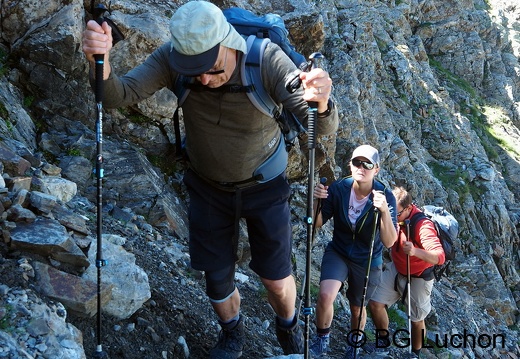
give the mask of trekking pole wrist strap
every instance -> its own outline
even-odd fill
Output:
[[[334,108],[334,102],[329,98],[327,105],[327,110],[323,112],[318,112],[317,115],[318,118],[324,118],[330,116],[331,113]]]

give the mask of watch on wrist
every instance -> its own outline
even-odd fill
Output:
[[[320,118],[324,118],[330,116],[331,113],[334,108],[334,102],[329,98],[327,105],[327,110],[323,112],[318,112],[317,117]]]

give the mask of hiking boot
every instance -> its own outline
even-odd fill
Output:
[[[217,344],[210,351],[209,359],[234,359],[242,357],[242,352],[245,341],[244,328],[244,320],[241,314],[236,325],[233,329],[226,329],[222,328],[219,334],[219,338]]]
[[[349,345],[346,352],[344,357],[342,358],[345,359],[353,359],[354,357],[358,358],[359,356],[359,348],[354,347]]]
[[[309,350],[313,357],[316,358],[320,357],[321,355],[325,355],[329,348],[328,349],[329,343],[329,335],[323,336],[317,335],[312,343],[309,348]]]
[[[407,352],[401,356],[405,359],[409,359],[420,358],[420,353],[419,351],[419,355],[412,351],[413,352]]]
[[[304,340],[303,333],[298,323],[298,318],[295,316],[294,321],[292,326],[288,328],[281,327],[278,322],[278,318],[275,319],[276,325],[276,335],[279,343],[285,355],[296,354],[303,354],[304,350]]]
[[[367,353],[371,354],[373,353],[384,354],[388,354],[389,352],[390,341],[386,338],[385,339],[379,338],[378,337],[377,342],[378,343],[372,342],[366,342],[363,346],[362,344],[362,349]]]

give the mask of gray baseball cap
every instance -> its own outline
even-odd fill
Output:
[[[380,157],[377,149],[369,145],[361,145],[355,149],[352,155],[351,159],[354,159],[358,157],[365,157],[370,162],[375,165],[380,166]]]
[[[221,10],[215,5],[207,1],[190,1],[177,9],[170,21],[171,42],[173,55],[171,64],[174,70],[183,75],[190,76],[200,75],[213,67],[218,57],[220,45],[246,53],[246,43],[244,39],[227,20]]]

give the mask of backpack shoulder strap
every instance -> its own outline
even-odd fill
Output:
[[[429,219],[424,212],[420,212],[415,214],[410,218],[410,224],[409,222],[410,230],[410,234],[408,239],[414,243],[414,244],[418,245],[417,241],[415,239],[415,227],[420,220],[425,219]]]
[[[281,110],[277,103],[274,101],[264,87],[261,73],[263,56],[266,46],[272,41],[268,38],[261,38],[255,35],[249,35],[246,39],[247,49],[247,53],[242,60],[241,67],[242,85],[246,87],[252,86],[252,91],[246,93],[253,104],[263,113],[270,117],[277,118],[280,116]]]
[[[415,214],[410,218],[410,225],[412,226],[416,225],[418,221],[424,218],[428,219],[428,218],[424,212],[419,212]]]
[[[181,107],[184,102],[189,94],[190,90],[189,86],[186,86],[189,84],[193,82],[193,78],[178,74],[176,80],[174,84],[173,91],[178,100],[177,107]]]
[[[177,99],[177,106],[175,110],[173,118],[175,138],[176,156],[179,160],[183,157],[182,152],[182,141],[181,137],[180,128],[179,109],[182,105],[186,99],[190,92],[190,88],[186,85],[194,81],[192,78],[178,74],[175,82],[173,87],[173,91]]]
[[[386,196],[385,190],[386,192],[387,186],[385,184],[377,179],[374,178],[373,183],[373,188],[378,191],[383,191],[385,194]]]

